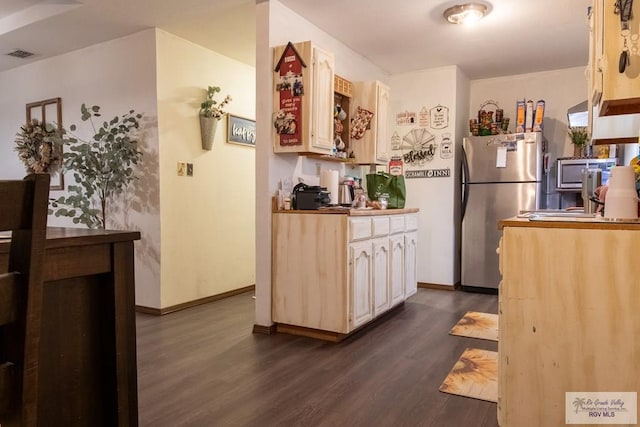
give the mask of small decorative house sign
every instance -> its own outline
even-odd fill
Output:
[[[289,146],[302,145],[301,131],[302,121],[302,97],[304,96],[303,71],[306,65],[292,43],[289,42],[286,47],[275,68],[274,72],[277,73],[276,82],[276,89],[279,99],[279,109],[275,114],[274,125],[279,138],[279,144],[282,146]]]

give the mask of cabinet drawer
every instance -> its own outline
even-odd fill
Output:
[[[399,232],[404,232],[405,228],[405,216],[403,215],[392,215],[388,218],[390,218],[390,234],[401,233]]]
[[[418,229],[418,218],[417,214],[410,214],[405,216],[405,231],[413,231]]]
[[[372,227],[373,237],[385,236],[389,234],[389,217],[385,216],[377,216],[372,218]]]
[[[349,218],[349,241],[353,241],[365,239],[370,238],[372,234],[371,218]]]

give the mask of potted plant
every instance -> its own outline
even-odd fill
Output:
[[[201,134],[202,144],[202,148],[206,150],[211,150],[216,128],[219,121],[225,113],[224,108],[232,99],[228,94],[219,104],[214,98],[216,93],[221,91],[220,87],[214,86],[209,86],[206,93],[206,99],[201,103],[199,113]]]
[[[73,218],[75,224],[83,223],[90,228],[106,228],[108,203],[116,199],[134,179],[137,179],[135,167],[143,156],[134,133],[140,128],[141,114],[136,114],[133,109],[127,113],[104,122],[97,130],[93,118],[101,117],[100,106],[88,107],[82,103],[81,110],[81,120],[90,122],[94,135],[88,139],[83,139],[62,129],[61,134],[56,139],[67,147],[63,155],[62,170],[72,172],[76,183],[68,186],[69,195],[50,200],[50,213],[54,213],[57,217],[64,216]],[[70,131],[76,131],[76,124],[70,125]]]
[[[586,127],[578,126],[570,127],[568,133],[572,143],[574,146],[574,156],[579,157],[583,157],[587,154],[585,152],[589,139],[587,129]]]

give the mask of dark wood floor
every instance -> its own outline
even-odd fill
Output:
[[[338,344],[281,334],[271,336],[251,333],[254,320],[254,298],[248,293],[160,317],[137,314],[138,354],[139,419],[141,426],[394,426],[410,426],[467,427],[496,426],[496,404],[439,392],[438,388],[461,353],[468,347],[497,350],[496,342],[447,335],[449,330],[467,310],[497,313],[497,296],[471,293],[420,289],[400,309],[382,321]]]

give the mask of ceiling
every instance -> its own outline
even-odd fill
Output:
[[[364,56],[387,72],[393,74],[456,64],[472,79],[493,77],[586,65],[588,58],[588,28],[586,15],[590,0],[481,0],[490,4],[491,11],[485,19],[472,26],[449,25],[441,15],[445,9],[464,0],[279,0],[286,6]],[[0,0],[0,71],[133,33],[154,26],[248,64],[255,65],[255,0]],[[34,57],[19,59],[5,55],[16,49],[34,52]]]

